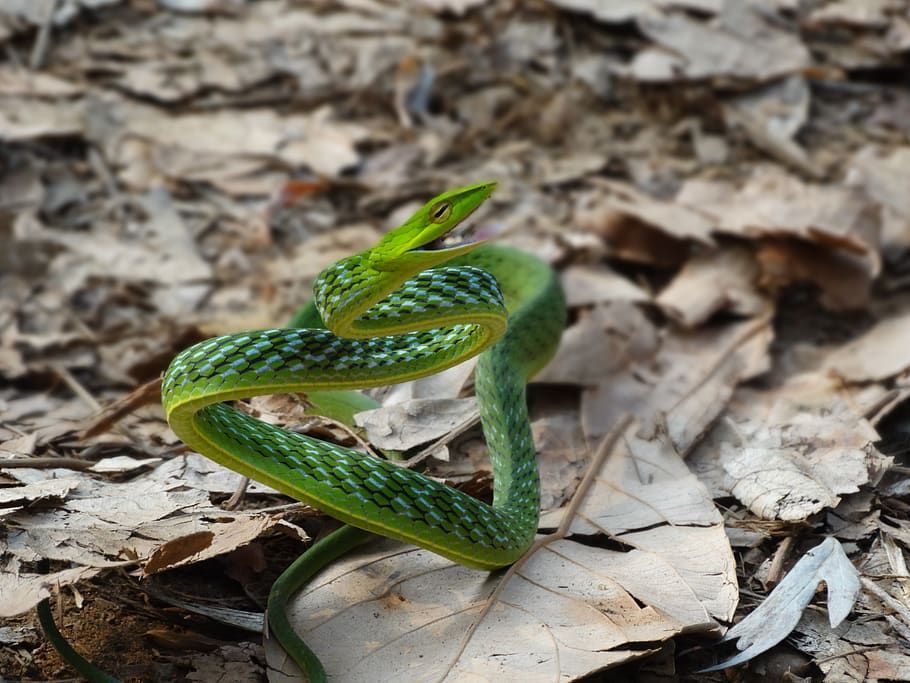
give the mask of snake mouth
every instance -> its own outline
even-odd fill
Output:
[[[479,240],[475,239],[470,236],[463,234],[455,234],[449,233],[429,242],[421,247],[419,251],[444,251],[450,249],[458,248],[477,243]]]

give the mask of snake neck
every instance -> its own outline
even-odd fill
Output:
[[[503,291],[509,313],[509,322],[505,333],[489,350],[480,356],[475,373],[475,388],[495,482],[493,506],[507,508],[532,535],[537,527],[540,497],[537,458],[526,402],[526,383],[549,359],[555,350],[567,317],[561,288],[552,270],[537,259],[505,247],[487,245],[461,260],[465,263],[487,270],[496,277]]]
[[[532,536],[537,527],[540,497],[537,457],[527,413],[525,383],[521,374],[505,347],[497,345],[479,358],[475,373],[475,390],[495,481],[493,506],[506,509],[520,521],[517,525]]]
[[[351,324],[357,317],[400,285],[402,277],[393,273],[377,271],[369,266],[369,253],[360,253],[339,261],[322,271],[314,283],[314,302],[327,328],[339,336],[349,337]]]

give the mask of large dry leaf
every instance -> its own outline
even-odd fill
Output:
[[[606,303],[614,301],[630,301],[640,303],[648,302],[650,297],[646,291],[626,278],[603,266],[571,265],[561,272],[561,281],[566,299],[566,304],[570,307]]]
[[[635,361],[652,357],[659,347],[659,331],[637,306],[626,303],[614,303],[598,306],[580,315],[579,320],[564,331],[557,351],[553,358],[536,379],[542,382],[557,384],[565,383],[586,386],[595,386],[608,380],[620,369]]]
[[[709,438],[699,446],[693,456],[693,465],[719,489],[733,494],[755,514],[763,519],[801,520],[827,507],[835,507],[844,494],[857,491],[860,486],[877,477],[890,461],[872,447],[878,435],[844,391],[829,377],[823,374],[807,374],[795,377],[782,385],[764,390],[738,388],[724,419],[714,426]]]
[[[441,12],[443,11],[450,12],[458,16],[462,16],[471,9],[480,6],[484,4],[484,0],[419,0],[418,4],[436,12]]]
[[[606,3],[599,0],[549,0],[550,4],[566,9],[589,14],[599,21],[612,24],[620,24],[650,16],[658,16],[662,14],[661,10],[673,8],[687,8],[704,13],[714,14],[720,11],[724,0],[612,0]]]
[[[87,277],[108,277],[129,282],[152,282],[168,285],[211,280],[212,268],[198,253],[191,234],[177,210],[169,193],[161,187],[135,200],[146,213],[146,218],[129,226],[131,232],[142,234],[143,240],[113,239],[114,225],[100,225],[91,233],[76,234],[40,229],[33,233],[35,237],[67,248],[51,266],[70,282],[68,287],[74,291]]]
[[[379,448],[404,451],[440,438],[453,431],[461,429],[467,423],[475,423],[479,417],[476,401],[472,398],[464,399],[415,399],[359,413],[355,417],[357,426],[365,428],[370,442]]]
[[[586,445],[577,410],[573,409],[558,409],[551,411],[543,417],[534,420],[531,425],[534,441],[539,453],[539,464],[541,484],[541,509],[553,509],[566,503],[577,488],[589,464],[589,452]]]
[[[306,114],[282,116],[272,110],[260,109],[198,114],[170,115],[158,109],[129,102],[107,95],[89,110],[90,120],[99,119],[94,125],[95,135],[103,145],[110,161],[121,167],[120,176],[128,185],[141,189],[157,185],[170,178],[182,178],[198,182],[209,182],[233,193],[246,186],[246,194],[271,194],[287,176],[286,172],[274,173],[276,167],[294,168],[304,166],[320,174],[333,177],[357,163],[360,157],[355,145],[368,137],[368,131],[360,125],[335,120],[331,108],[326,106]],[[111,122],[111,111],[118,112],[116,123]],[[261,183],[263,173],[268,182]]]
[[[582,421],[590,444],[605,434],[608,425],[624,412],[636,415],[653,430],[664,429],[680,453],[687,453],[724,409],[734,389],[738,384],[767,370],[769,364],[768,349],[773,333],[769,320],[760,318],[713,329],[665,334],[654,353],[616,363],[614,372],[596,376],[598,384],[582,393]]]
[[[0,66],[0,95],[54,97],[69,97],[81,94],[82,90],[78,85],[46,73],[32,71],[22,68],[18,68],[8,65]]]
[[[201,683],[210,683],[214,681],[231,681],[231,683],[260,683],[262,679],[261,672],[261,662],[263,655],[261,645],[247,642],[236,645],[224,645],[209,653],[197,653],[187,658],[186,664],[191,669],[186,675],[186,681],[197,681]]]
[[[12,95],[0,97],[0,135],[5,140],[28,140],[46,137],[62,137],[80,135],[84,127],[84,104],[82,100],[71,101],[67,99],[49,100]]]
[[[698,209],[716,220],[715,230],[743,237],[791,236],[823,246],[832,247],[863,258],[868,264],[871,276],[879,272],[879,223],[876,219],[876,209],[863,193],[837,186],[805,183],[773,166],[761,165],[755,168],[741,188],[722,181],[691,180],[685,183],[676,198],[677,203]]]
[[[575,219],[578,224],[593,232],[602,234],[608,239],[612,251],[623,258],[658,263],[678,261],[680,256],[679,242],[683,240],[709,245],[714,244],[711,234],[717,224],[710,215],[706,215],[697,204],[686,204],[653,198],[627,184],[597,178],[596,183],[602,191],[584,196],[577,209]],[[655,242],[656,236],[642,235],[642,224],[671,237],[672,241]],[[634,220],[622,221],[621,216]]]
[[[735,565],[719,515],[705,491],[665,440],[639,438],[633,425],[599,473],[577,516],[567,510],[544,517],[543,525],[555,525],[565,513],[570,533],[588,536],[588,544],[565,538],[546,542],[512,573],[492,574],[464,568],[427,551],[384,540],[325,569],[292,601],[288,611],[292,622],[332,675],[346,681],[403,679],[416,681],[481,679],[574,680],[609,666],[638,657],[683,630],[716,630],[716,620],[730,620],[737,600]],[[293,678],[296,670],[271,640],[267,648],[270,664]],[[598,546],[608,540],[626,545],[623,551]]]
[[[550,4],[554,5],[563,9],[574,11],[591,15],[597,20],[607,23],[622,23],[630,21],[644,15],[651,14],[659,11],[658,7],[660,3],[654,0],[616,0],[604,3],[599,0],[549,0]]]

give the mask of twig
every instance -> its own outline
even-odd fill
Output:
[[[780,580],[780,576],[783,570],[783,565],[789,555],[790,550],[793,544],[794,538],[790,536],[785,537],[776,550],[770,566],[767,578],[768,582],[775,585]]]
[[[43,67],[50,41],[51,32],[53,24],[53,20],[58,8],[60,0],[54,0],[49,6],[47,15],[44,19],[36,38],[31,55],[29,65],[31,70],[38,71]]]
[[[62,468],[76,470],[83,470],[91,468],[95,463],[82,459],[70,457],[25,457],[21,458],[6,458],[0,459],[0,468],[6,469],[19,468],[35,468],[39,469],[48,468]]]
[[[53,363],[52,367],[54,371],[75,394],[85,403],[96,412],[101,411],[102,407],[97,401],[72,374],[66,367],[58,363]]]
[[[383,459],[381,455],[374,450],[371,445],[357,434],[351,427],[340,421],[323,416],[312,416],[315,418],[314,423],[321,423],[322,425],[336,427],[342,431],[351,438],[370,455],[377,458]],[[306,432],[297,432],[304,434]]]
[[[101,405],[75,377],[65,366],[54,362],[51,366],[55,372],[80,399],[89,406],[98,414],[103,410]],[[117,424],[112,425],[117,431],[128,439],[132,444],[141,449],[142,441],[133,435],[133,434],[125,425]],[[84,440],[88,430],[81,435]]]
[[[234,492],[229,499],[225,502],[224,507],[227,510],[235,510],[243,500],[248,486],[250,482],[250,478],[247,476],[243,476]]]
[[[906,625],[910,626],[910,609],[872,581],[865,577],[861,577],[861,583],[865,589],[874,595],[886,605],[892,609],[896,614]]]
[[[110,405],[93,423],[88,426],[82,434],[80,438],[85,439],[95,436],[108,430],[125,416],[133,412],[138,408],[158,399],[161,389],[161,377],[144,384],[133,391],[127,396]]]
[[[398,463],[401,467],[411,468],[437,451],[438,449],[447,444],[476,425],[480,418],[479,411],[475,411],[461,423],[434,442],[430,444],[410,458],[402,462]]]

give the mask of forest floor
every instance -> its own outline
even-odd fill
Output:
[[[295,669],[261,633],[268,588],[283,569],[335,523],[255,481],[240,495],[241,477],[184,448],[164,421],[159,394],[161,373],[180,349],[214,335],[279,326],[307,299],[322,268],[369,245],[446,188],[495,179],[498,191],[471,219],[473,234],[532,252],[557,269],[570,307],[570,321],[554,360],[529,387],[529,406],[542,469],[542,532],[555,534],[515,572],[486,575],[387,540],[371,544],[327,569],[290,606],[291,619],[337,680],[910,680],[910,464],[910,2],[852,0],[796,2],[535,0],[531,2],[293,0],[45,0],[0,6],[0,299],[0,680],[65,680],[75,675],[43,638],[33,608],[46,596],[68,642],[97,665],[127,681],[291,680]],[[442,481],[489,501],[493,485],[467,364],[437,377],[370,393],[382,405],[348,426],[308,415],[304,396],[256,397],[245,408],[265,420],[356,448],[365,442]],[[746,616],[741,648],[756,640],[738,669],[698,674],[738,652],[715,639]]]

